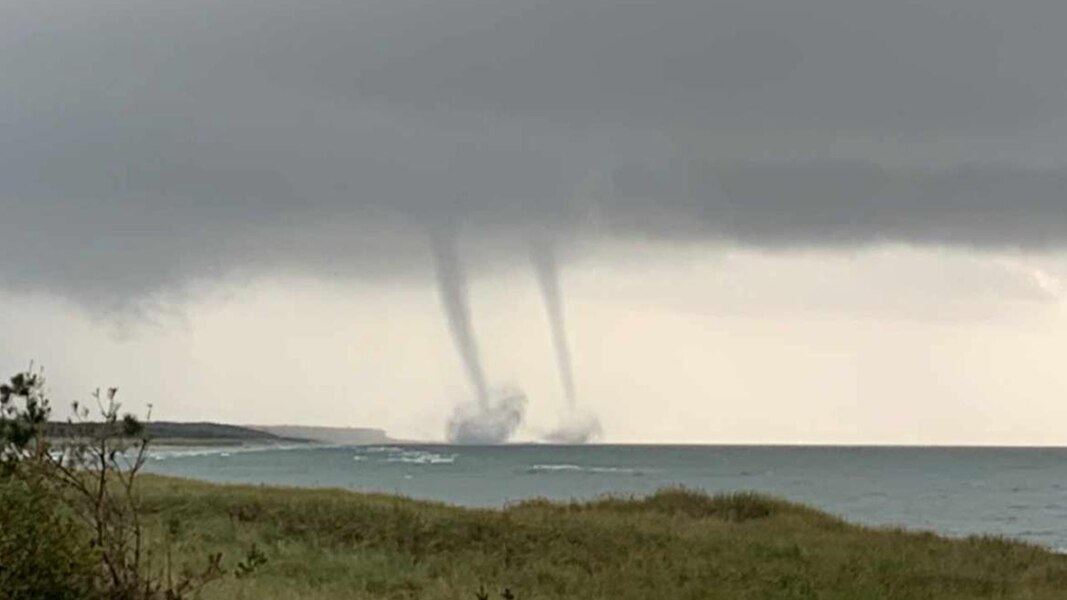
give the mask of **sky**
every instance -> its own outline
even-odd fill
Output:
[[[157,6],[131,0],[0,2],[0,323],[9,341],[0,346],[0,369],[44,365],[58,409],[99,386],[118,386],[128,407],[160,419],[380,427],[403,439],[442,439],[462,405],[487,405],[504,388],[525,397],[525,419],[508,433],[519,441],[549,438],[570,420],[597,421],[600,441],[699,443],[1063,444],[1067,439],[1067,374],[1058,366],[1067,344],[1067,78],[1062,65],[1067,4],[1052,0],[904,0],[892,3],[848,0],[491,0],[231,1],[183,0]],[[543,294],[559,284],[559,311]]]

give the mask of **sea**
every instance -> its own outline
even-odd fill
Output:
[[[339,488],[370,492],[384,492],[472,507],[498,507],[528,499],[583,500],[608,495],[623,496],[644,495],[666,486],[683,486],[711,493],[757,491],[808,504],[856,523],[932,531],[949,536],[992,535],[1024,540],[1067,553],[1067,448],[979,448],[596,445],[571,446],[541,445],[467,446],[429,445],[343,446],[295,445],[289,446],[224,448],[159,448],[152,453],[147,471],[215,482]]]

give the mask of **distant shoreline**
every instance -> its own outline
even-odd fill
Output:
[[[146,423],[144,433],[154,446],[231,446],[254,445],[299,444],[314,443],[309,439],[275,434],[270,432],[246,427],[210,422],[182,422],[156,421]],[[47,427],[46,434],[50,439],[57,440],[92,437],[99,423],[91,422],[78,423],[60,422],[50,422]]]

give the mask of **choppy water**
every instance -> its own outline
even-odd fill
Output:
[[[623,446],[529,446],[493,447],[438,446],[222,448],[157,450],[149,465],[150,471],[219,482],[261,483],[387,492],[472,506],[500,506],[506,502],[535,497],[559,499],[589,498],[604,494],[643,494],[668,485],[679,484],[712,492],[755,490],[806,503],[859,523],[927,529],[951,535],[990,534],[1020,538],[1060,550],[1067,549],[1067,449],[824,447]]]

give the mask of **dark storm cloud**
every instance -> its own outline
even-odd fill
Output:
[[[883,168],[867,162],[838,160],[709,163],[698,161],[660,168],[636,167],[620,169],[614,176],[616,228],[642,230],[659,218],[657,229],[670,230],[677,236],[706,236],[766,247],[837,247],[883,243],[944,244],[991,248],[1051,249],[1067,244],[1067,170],[1018,167],[1000,164],[974,164],[936,170],[916,168]],[[656,199],[670,198],[660,205]]]
[[[457,226],[466,240],[524,239],[530,229],[550,225],[563,242],[596,223],[604,233],[668,240],[687,235],[758,245],[854,245],[886,241],[1040,247],[1067,243],[1065,171],[1025,168],[999,154],[980,166],[902,167],[815,157],[803,161],[731,160],[726,137],[758,136],[770,145],[795,135],[936,136],[952,141],[976,136],[1024,139],[1063,118],[1067,83],[1061,64],[1067,47],[1060,34],[1067,4],[1050,1],[939,0],[890,2],[749,0],[631,2],[620,0],[457,1],[400,0],[284,2],[187,0],[161,5],[114,0],[102,2],[5,3],[0,9],[0,275],[6,288],[40,288],[97,304],[244,270],[294,269],[341,276],[374,276],[429,268],[428,232]],[[610,183],[593,198],[575,198],[593,174]],[[700,140],[679,154],[670,140]],[[707,148],[720,159],[699,158]]]

